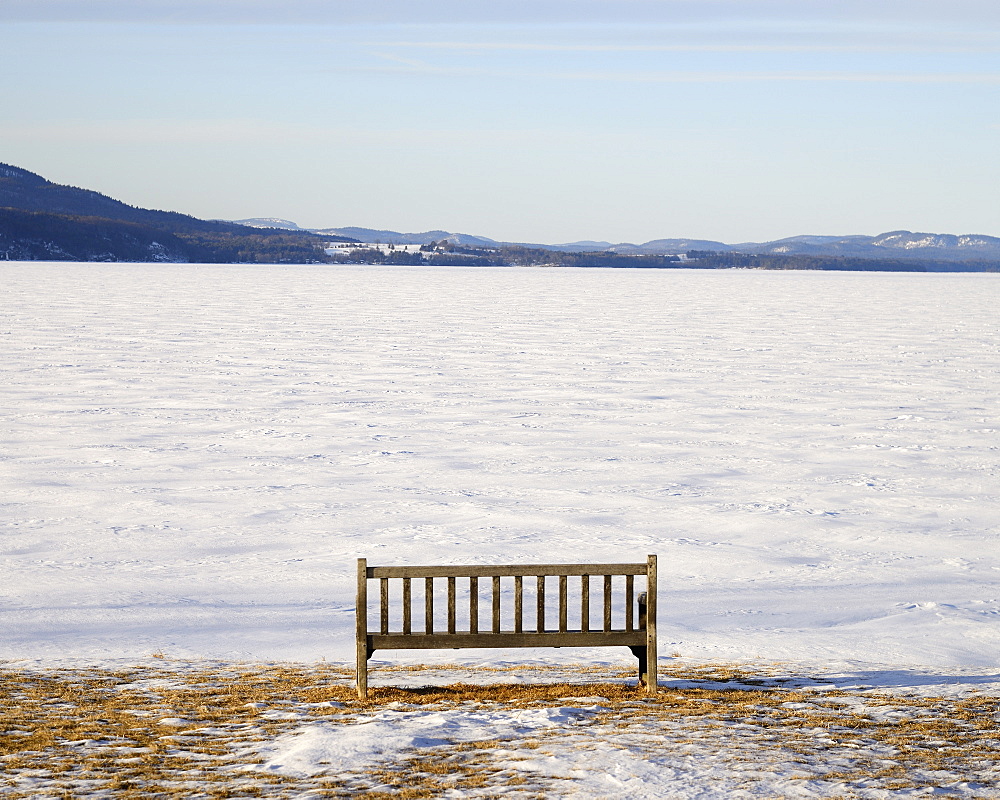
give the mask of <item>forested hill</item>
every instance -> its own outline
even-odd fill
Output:
[[[176,231],[221,232],[244,227],[225,222],[203,220],[183,214],[135,207],[95,191],[53,183],[34,173],[9,165],[0,163],[0,207],[67,216],[99,218],[145,224]]]
[[[354,241],[348,238],[297,231],[259,229],[223,221],[203,220],[184,214],[135,207],[94,191],[52,183],[41,176],[15,166],[0,163],[0,259],[23,260],[134,261],[192,261],[212,263],[248,262],[275,263],[327,261],[323,246],[330,241]]]

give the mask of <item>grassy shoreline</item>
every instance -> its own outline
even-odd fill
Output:
[[[788,779],[807,782],[814,796],[873,797],[891,793],[934,793],[965,797],[997,797],[1000,774],[1000,696],[972,689],[960,697],[926,696],[861,687],[839,688],[769,666],[664,664],[662,693],[649,699],[636,690],[632,672],[608,667],[540,667],[477,669],[470,683],[468,667],[381,667],[369,702],[356,700],[351,669],[334,664],[199,664],[165,660],[161,663],[122,669],[40,669],[0,663],[0,795],[7,797],[287,797],[298,796],[435,797],[451,791],[467,796],[556,796],[573,792],[590,753],[624,747],[635,757],[659,763],[675,754],[716,753],[752,788],[777,769]],[[262,769],[262,747],[309,725],[351,725],[387,708],[400,712],[534,709],[577,706],[596,708],[584,727],[548,729],[523,738],[492,739],[412,749],[350,771],[322,770],[306,775]],[[574,769],[549,775],[518,767],[542,755]],[[415,686],[426,675],[432,682]]]

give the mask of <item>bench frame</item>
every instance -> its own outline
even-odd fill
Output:
[[[657,570],[656,555],[649,555],[645,563],[597,564],[567,564],[369,567],[365,559],[358,559],[356,621],[357,689],[359,699],[368,699],[368,661],[377,649],[433,649],[627,646],[639,660],[639,680],[649,694],[657,693],[656,596]],[[501,630],[500,578],[514,577],[514,630]],[[568,578],[579,577],[581,593],[581,630],[567,629]],[[447,630],[440,632],[434,630],[434,579],[447,579]],[[479,578],[492,579],[492,629],[479,631]],[[625,628],[612,630],[612,576],[625,576],[624,608]],[[389,579],[402,580],[402,630],[389,630]],[[469,581],[468,631],[456,629],[456,582],[459,577]],[[425,581],[424,631],[412,631],[412,580]],[[593,577],[603,578],[603,618],[595,631],[590,624],[590,590]],[[546,625],[545,577],[558,576],[558,625]],[[536,602],[534,629],[526,629],[523,599],[523,583],[525,578],[535,578]],[[379,580],[379,630],[368,629],[368,580]],[[646,591],[635,598],[634,576],[646,577]]]

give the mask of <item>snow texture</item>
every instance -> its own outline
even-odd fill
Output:
[[[542,729],[581,725],[594,713],[594,708],[558,707],[552,708],[484,712],[468,710],[420,711],[385,710],[344,724],[330,723],[309,725],[294,733],[281,737],[262,751],[268,756],[260,768],[291,775],[311,775],[326,771],[360,770],[398,758],[399,754],[418,748],[439,747],[454,743],[520,738]]]
[[[3,263],[0,495],[0,659],[134,659],[160,651],[173,657],[350,660],[353,644],[355,558],[378,564],[634,561],[660,555],[661,655],[986,668],[1000,664],[999,528],[1000,276],[990,275],[654,270],[220,266]],[[614,652],[561,650],[446,654],[448,658],[554,661],[619,658]],[[375,654],[391,661],[434,659],[419,652]]]
[[[853,797],[870,799],[943,795],[953,797],[1000,798],[995,762],[972,755],[962,768],[951,762],[932,772],[915,767],[897,787],[864,775],[866,767],[873,773],[896,763],[901,745],[850,734],[859,717],[885,724],[940,721],[914,700],[919,697],[960,699],[1000,691],[1000,676],[962,667],[947,674],[900,670],[821,674],[812,680],[786,676],[771,684],[805,691],[808,701],[782,703],[789,713],[818,711],[817,703],[843,707],[843,727],[835,714],[802,726],[800,742],[773,717],[760,716],[759,708],[742,718],[690,720],[679,714],[642,718],[642,711],[608,708],[609,698],[594,696],[561,698],[565,706],[509,709],[469,702],[446,711],[399,703],[375,712],[363,711],[336,721],[308,721],[247,753],[259,761],[247,771],[262,770],[301,779],[324,775],[345,778],[382,771],[400,772],[443,757],[465,743],[479,742],[488,767],[497,771],[484,791],[458,790],[447,796],[492,796],[513,791],[500,772],[528,781],[521,796],[676,798],[806,798]],[[755,691],[766,679],[744,684],[664,678],[661,691],[666,695],[689,688]],[[403,683],[477,680],[453,668],[414,673]],[[975,739],[986,754],[995,748],[995,730],[985,726]],[[919,746],[933,752],[947,743],[931,734]],[[527,669],[515,678],[520,683],[545,679]],[[885,702],[892,694],[900,698],[899,705]]]

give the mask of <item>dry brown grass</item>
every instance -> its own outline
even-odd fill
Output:
[[[643,734],[645,744],[635,745],[647,758],[664,758],[681,742],[730,752],[734,762],[767,760],[800,766],[801,778],[897,790],[932,787],[942,774],[964,776],[1000,774],[1000,701],[995,697],[971,696],[958,700],[901,696],[871,691],[818,691],[794,686],[777,671],[721,666],[666,669],[664,679],[693,682],[690,688],[667,688],[651,699],[623,681],[627,673],[596,682],[597,669],[556,670],[561,680],[531,683],[462,684],[408,688],[374,687],[367,703],[356,701],[349,669],[328,665],[233,666],[203,669],[167,662],[151,667],[122,670],[40,671],[0,668],[0,794],[12,798],[101,796],[118,798],[245,797],[285,797],[312,791],[316,796],[433,797],[452,787],[485,795],[553,796],[569,786],[565,781],[528,777],[509,766],[533,752],[584,750],[595,741],[614,742],[623,734]],[[347,721],[390,704],[396,709],[473,707],[498,709],[595,704],[594,697],[602,698],[589,726],[569,734],[559,729],[524,740],[494,740],[401,754],[399,763],[361,773],[299,779],[252,769],[254,746],[311,720]],[[411,674],[412,667],[379,672]],[[279,718],[282,710],[295,712],[295,719]]]
[[[178,672],[165,668],[120,671],[46,672],[0,670],[0,722],[5,733],[0,739],[0,761],[4,767],[0,784],[6,797],[30,797],[112,793],[117,797],[191,797],[191,781],[205,783],[204,797],[231,796],[233,750],[237,744],[266,738],[281,729],[282,723],[261,718],[262,712],[287,704],[321,703],[349,696],[343,685],[349,673],[333,667],[280,667],[232,671]],[[282,783],[281,777],[264,775],[236,783]],[[169,718],[183,719],[183,724],[173,726],[160,723]],[[43,777],[41,788],[32,778]]]

